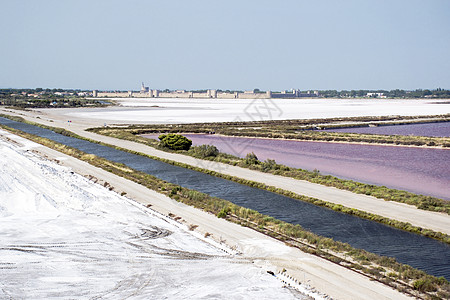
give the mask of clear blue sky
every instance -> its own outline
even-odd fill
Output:
[[[293,88],[306,89],[383,89],[450,88],[450,1],[446,0],[353,0],[307,0],[239,0],[216,1],[212,0],[53,0],[0,0],[0,87],[24,87],[137,90],[143,80],[150,88],[165,89],[205,89],[210,88],[280,90]]]

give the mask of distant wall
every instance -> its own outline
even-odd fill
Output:
[[[217,94],[217,98],[222,99],[233,99],[237,98],[237,95],[234,93],[228,93],[218,92]]]
[[[267,94],[265,93],[239,93],[238,96],[239,99],[265,99],[269,98]]]
[[[295,94],[291,93],[272,93],[272,98],[296,98],[297,96]]]
[[[133,92],[131,96],[131,97],[136,98],[147,98],[151,97],[151,96],[150,92],[136,93]]]
[[[215,90],[209,90],[205,93],[197,92],[164,92],[157,90],[150,90],[147,92],[97,92],[97,97],[104,97],[113,98],[118,97],[122,98],[126,97],[141,98],[189,98],[212,99],[258,99],[281,98],[287,98],[318,97],[318,94],[288,93],[273,93],[269,91],[264,93],[254,93],[250,92],[240,93],[236,92],[234,93],[218,92]]]
[[[124,97],[130,97],[130,93],[128,92],[97,92],[97,97],[106,97],[110,98],[119,97],[123,98]]]
[[[192,97],[195,98],[213,98],[208,94],[210,93],[191,93],[193,94]]]

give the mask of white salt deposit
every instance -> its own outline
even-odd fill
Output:
[[[298,293],[282,287],[282,283],[262,269],[253,265],[250,260],[229,255],[208,243],[202,241],[169,220],[159,217],[151,211],[74,173],[67,168],[42,159],[26,149],[33,145],[25,142],[23,147],[0,141],[0,298],[25,299],[77,299],[81,298],[136,299],[185,299],[189,298],[264,299],[287,299],[299,297]]]
[[[256,121],[265,120],[327,118],[338,117],[373,116],[400,115],[404,116],[445,114],[450,112],[450,104],[448,100],[440,100],[408,99],[404,100],[382,99],[243,99],[174,99],[127,98],[123,99],[115,99],[122,107],[117,108],[72,110],[65,110],[61,112],[68,118],[82,118],[94,120],[102,120],[107,123],[184,123],[207,122],[242,121]]]

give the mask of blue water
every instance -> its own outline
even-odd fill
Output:
[[[134,169],[145,172],[167,181],[217,197],[225,199],[241,206],[256,210],[263,214],[291,223],[298,224],[314,233],[348,243],[354,247],[363,249],[380,255],[394,257],[399,261],[425,271],[430,274],[450,279],[450,245],[428,238],[396,229],[382,224],[337,212],[263,190],[246,186],[199,172],[171,165],[155,160],[86,141],[61,135],[49,130],[0,117],[0,123],[20,130],[46,138],[113,161],[122,163]]]

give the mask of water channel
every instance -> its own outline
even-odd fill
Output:
[[[26,132],[46,138],[113,161],[123,163],[132,168],[155,176],[169,182],[175,183],[187,188],[194,189],[221,198],[228,200],[238,205],[256,210],[262,213],[287,222],[300,225],[317,234],[335,239],[380,255],[395,257],[398,261],[423,270],[435,276],[443,276],[450,280],[450,245],[428,238],[396,229],[382,224],[337,212],[263,190],[250,187],[202,173],[168,164],[142,156],[132,154],[86,141],[61,135],[49,130],[23,123],[13,121],[0,117],[0,123]]]

